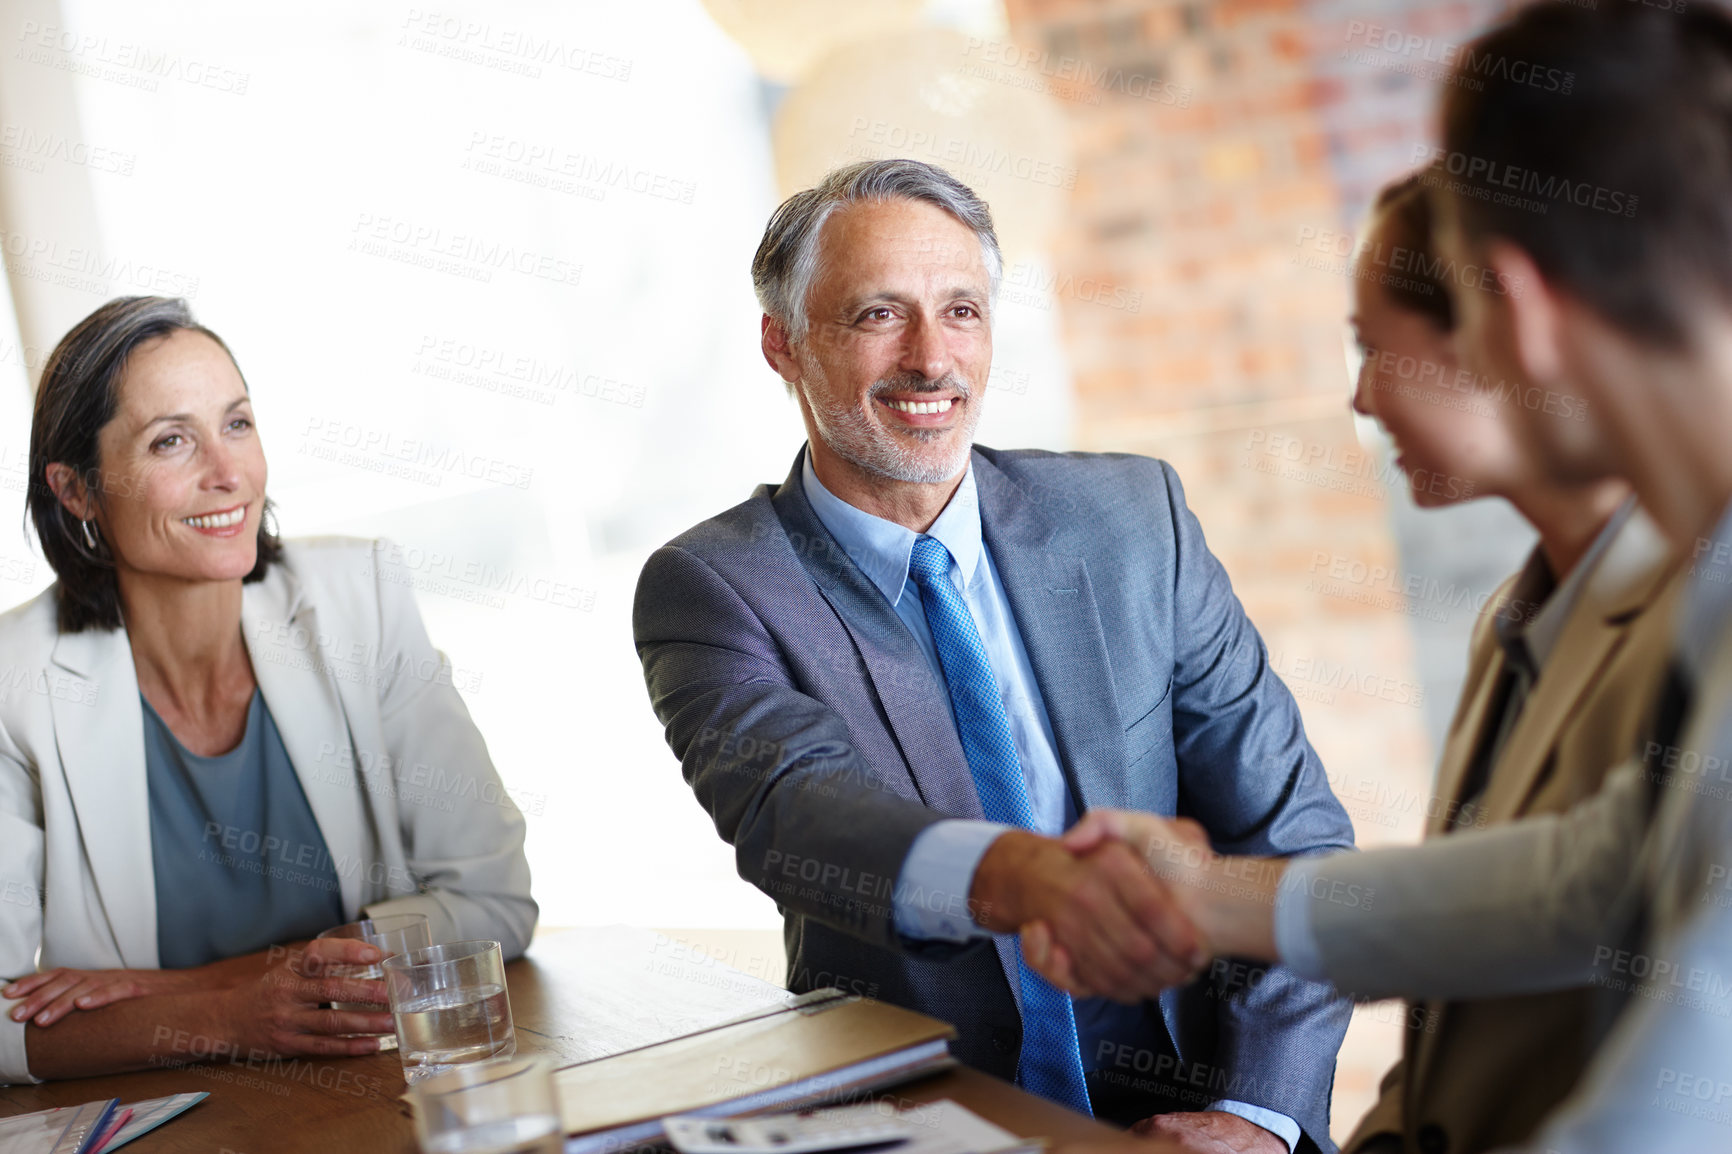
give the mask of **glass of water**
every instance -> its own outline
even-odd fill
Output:
[[[321,939],[342,938],[363,940],[379,948],[389,957],[430,946],[432,942],[428,918],[424,914],[410,913],[356,921],[326,930],[316,936]],[[371,965],[331,966],[327,971],[330,975],[365,980],[381,980],[385,977],[380,962]],[[332,1003],[335,1009],[365,1011],[377,1009],[373,1003]],[[380,1037],[380,1050],[385,1051],[397,1049],[397,1039],[393,1034]]]
[[[515,1035],[505,982],[502,949],[497,941],[474,940],[453,942],[416,949],[384,960],[383,967],[406,1079],[412,1084],[425,1076],[458,1066],[516,1054]]]
[[[545,1062],[532,1058],[511,1058],[463,1065],[418,1079],[411,1088],[417,1136],[423,1154],[561,1154],[563,1140],[550,1070]]]

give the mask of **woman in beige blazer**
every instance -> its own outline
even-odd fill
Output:
[[[356,917],[423,912],[435,939],[497,938],[509,958],[525,949],[538,916],[523,850],[525,826],[454,686],[453,666],[429,641],[402,571],[376,542],[338,539],[281,542],[266,525],[265,468],[245,384],[226,347],[175,299],[121,298],[104,305],[68,334],[46,364],[32,426],[29,512],[58,583],[0,621],[0,977],[15,979],[0,991],[0,1082],[112,1072],[168,1062],[216,1054],[338,1055],[371,1052],[391,1026],[378,984],[327,976],[325,965],[375,960],[374,947],[346,940],[279,948]],[[369,1012],[321,1009],[338,1000],[382,1006]]]
[[[1672,639],[1671,612],[1685,569],[1621,480],[1565,489],[1536,481],[1498,408],[1505,403],[1549,404],[1516,381],[1514,389],[1460,378],[1453,353],[1454,314],[1445,284],[1412,270],[1442,269],[1432,256],[1430,208],[1422,175],[1386,188],[1375,207],[1357,268],[1354,324],[1366,356],[1354,407],[1390,429],[1421,505],[1447,503],[1422,495],[1421,479],[1441,474],[1467,478],[1475,496],[1504,496],[1536,528],[1540,539],[1523,568],[1500,588],[1474,631],[1467,675],[1442,755],[1426,836],[1564,810],[1598,791],[1609,771],[1644,738]],[[1600,1023],[1593,990],[1577,990],[1505,998],[1410,1004],[1403,1058],[1384,1079],[1380,1099],[1343,1148],[1346,1154],[1473,1154],[1526,1140],[1573,1086],[1587,1065]],[[1420,382],[1402,366],[1429,363],[1441,369]],[[1375,275],[1392,262],[1408,271],[1393,285]],[[1577,415],[1553,404],[1557,420],[1575,420]]]

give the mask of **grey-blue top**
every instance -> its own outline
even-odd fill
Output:
[[[212,758],[188,752],[142,694],[153,869],[155,877],[159,963],[164,968],[184,968],[261,950],[272,944],[306,938],[345,921],[336,868],[263,696],[255,689],[248,711],[245,734],[238,747]]]

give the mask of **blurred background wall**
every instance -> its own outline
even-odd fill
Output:
[[[271,9],[212,3],[0,1],[0,219],[10,320],[0,326],[0,481],[20,519],[31,385],[58,336],[106,298],[125,293],[181,294],[233,347],[254,394],[285,533],[387,536],[402,546],[425,615],[531,828],[529,851],[546,923],[671,926],[743,970],[780,974],[775,907],[745,883],[683,783],[646,703],[629,633],[632,584],[653,546],[785,474],[803,435],[796,411],[761,358],[747,265],[770,210],[835,163],[901,154],[944,164],[988,198],[1008,248],[983,443],[1149,453],[1169,458],[1289,686],[1364,844],[1417,837],[1474,614],[1531,540],[1501,505],[1418,514],[1375,431],[1353,422],[1344,334],[1352,237],[1376,186],[1419,162],[1448,60],[1498,5],[1384,0],[663,0],[441,7],[353,1]],[[1335,1115],[1345,1133],[1396,1047],[1398,1010],[1363,1008],[1340,1066]],[[53,577],[24,533],[0,532],[0,608],[33,597]]]

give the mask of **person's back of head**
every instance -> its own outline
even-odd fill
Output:
[[[1696,3],[1678,12],[1619,0],[1606,0],[1597,10],[1541,1],[1519,10],[1464,51],[1443,105],[1444,166],[1455,184],[1457,221],[1471,244],[1501,236],[1526,251],[1547,279],[1582,300],[1631,335],[1672,346],[1685,338],[1687,309],[1706,296],[1732,309],[1732,17],[1715,4]]]

